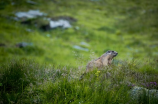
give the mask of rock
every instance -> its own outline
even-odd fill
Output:
[[[130,94],[133,100],[138,100],[140,96],[144,96],[143,95],[146,91],[148,89],[141,87],[135,86],[131,89]]]
[[[60,20],[65,20],[71,22],[69,23],[76,22],[77,22],[77,19],[74,18],[69,16],[59,16],[57,17],[53,17],[50,19],[55,21]]]
[[[47,37],[51,37],[51,35],[50,34],[46,34]]]
[[[32,30],[28,28],[25,30],[28,32],[32,32]]]
[[[78,21],[77,20],[77,19],[74,18],[69,16],[59,16],[59,17],[45,18],[45,19],[49,21],[49,24],[41,26],[41,29],[45,31],[52,30],[50,29],[62,28],[63,29],[70,28],[73,26],[71,24]]]
[[[77,21],[78,20],[74,18],[69,16],[65,16],[53,17],[51,18],[45,17],[45,13],[43,13],[38,10],[30,10],[27,12],[18,12],[15,14],[16,16],[14,19],[14,20],[19,21],[23,24],[30,25],[32,25],[36,27],[36,28],[40,28],[42,30],[47,31],[52,29],[61,28],[63,29],[70,28],[73,26],[71,25],[72,23]],[[36,18],[39,17],[41,18]]]
[[[130,91],[130,93],[132,100],[137,100],[137,101],[141,99],[139,98],[143,98],[145,95],[145,97],[149,97],[152,98],[150,97],[158,99],[158,90],[154,89],[152,89],[150,90],[142,87],[134,86]]]
[[[33,5],[36,5],[37,3],[33,1],[29,0],[26,1],[26,2]]]
[[[33,43],[32,43],[20,42],[22,43],[18,43],[17,42],[16,47],[23,48],[29,46],[33,46]]]
[[[89,44],[85,42],[80,42],[80,44],[84,46],[89,47]]]
[[[64,29],[67,28],[71,28],[72,27],[70,23],[68,22],[70,21],[64,20],[60,19],[62,20],[54,21],[51,20],[49,23],[50,28],[52,28],[52,29],[60,27]]]
[[[59,20],[55,21],[51,20],[50,19],[49,24],[45,25],[43,25],[39,28],[42,30],[47,31],[58,28],[66,29],[67,28],[71,28],[72,26],[69,21],[65,20]]]
[[[44,13],[43,13],[38,10],[30,10],[27,12],[18,12],[15,14],[17,18],[18,17],[20,19],[27,18],[25,19],[30,19],[35,18],[39,16],[44,16],[46,14]]]
[[[89,49],[81,47],[77,45],[74,45],[73,48],[84,51],[89,51]]]

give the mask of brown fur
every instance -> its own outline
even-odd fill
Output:
[[[91,61],[87,64],[86,68],[86,72],[92,71],[94,68],[98,68],[99,69],[107,66],[111,64],[113,60],[113,58],[117,56],[118,53],[115,51],[107,51],[107,52],[102,55],[102,56],[97,59]]]

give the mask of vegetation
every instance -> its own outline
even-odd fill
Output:
[[[138,101],[131,98],[130,91],[133,86],[139,86],[150,89],[158,89],[157,83],[158,79],[157,75],[158,73],[156,64],[154,63],[155,66],[150,67],[150,70],[148,69],[151,63],[145,65],[148,66],[145,68],[135,64],[135,62],[131,63],[127,63],[117,64],[110,67],[106,70],[95,70],[89,73],[84,75],[83,79],[79,80],[80,75],[79,69],[73,69],[70,67],[60,67],[56,68],[52,67],[41,67],[37,64],[33,62],[27,61],[11,61],[11,63],[0,68],[2,74],[0,78],[1,86],[0,85],[1,93],[0,97],[3,104],[11,103],[44,103],[42,104],[49,103],[106,103],[127,103],[131,104],[136,103],[144,103],[157,104],[158,100],[157,98],[146,96],[146,93],[140,97]],[[152,84],[151,82],[155,83],[157,84]],[[150,84],[150,86],[147,85]]]
[[[114,104],[118,103],[141,104],[158,104],[158,98],[149,96],[145,93],[137,100],[132,98],[130,92],[134,85],[149,89],[158,89],[158,67],[157,62],[158,60],[157,55],[158,24],[157,20],[158,2],[155,0],[146,1],[142,0],[84,0],[35,0],[31,2],[28,0],[1,0],[0,3],[0,92],[0,103],[7,104],[18,103],[16,104],[31,103],[53,104],[56,103],[77,103]],[[36,19],[30,19],[28,24],[23,24],[20,20],[16,21],[15,13],[22,11],[27,11],[31,10],[39,10],[46,13],[46,17],[52,18],[60,16],[66,16],[71,17],[77,20],[77,22],[72,23],[72,28],[64,29],[59,28],[48,31],[44,31],[39,27],[47,22],[40,17]],[[84,73],[86,64],[88,61],[100,56],[108,50],[116,50],[119,54],[114,61],[113,65],[107,69],[98,71],[97,69],[89,73],[84,75],[83,79],[79,80],[81,75]],[[19,43],[30,44],[25,47],[18,47]],[[86,50],[75,49],[74,46],[79,46]]]

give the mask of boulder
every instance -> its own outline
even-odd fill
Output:
[[[38,10],[30,10],[27,12],[19,12],[15,13],[16,17],[20,19],[26,18],[24,19],[30,19],[35,18],[39,16],[44,16],[46,14],[44,13],[43,13]]]
[[[145,97],[150,98],[154,98],[158,99],[158,90],[156,89],[150,89],[149,91],[149,89],[137,86],[134,86],[130,91],[130,95],[132,99],[132,100],[136,100],[137,101],[141,100],[141,98],[147,98]]]

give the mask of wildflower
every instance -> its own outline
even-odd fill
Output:
[[[100,73],[100,71],[97,71],[97,73]]]
[[[150,84],[153,84],[153,82],[150,82]]]
[[[94,74],[98,77],[100,73],[100,71],[98,71]]]
[[[154,85],[158,85],[156,84],[158,83],[154,82],[153,81]]]

